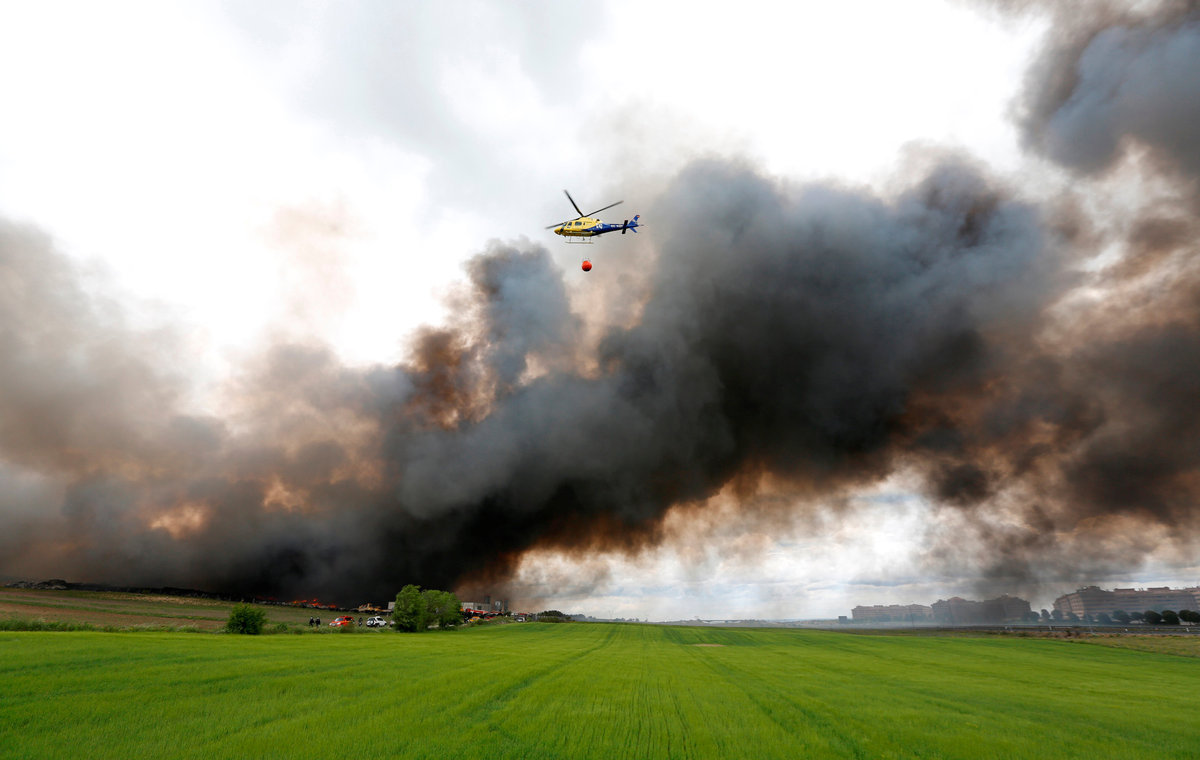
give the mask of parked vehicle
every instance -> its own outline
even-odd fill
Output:
[[[354,618],[351,616],[339,616],[332,621],[329,625],[331,627],[340,627],[354,624]]]
[[[366,621],[366,627],[386,627],[390,622],[380,616],[373,616]]]

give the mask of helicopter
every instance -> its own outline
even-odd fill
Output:
[[[619,201],[586,214],[583,213],[568,192],[564,192],[579,216],[573,219],[551,225],[545,229],[553,229],[555,234],[567,238],[567,242],[592,242],[588,240],[573,241],[569,238],[588,238],[611,232],[620,231],[623,235],[628,229],[636,233],[639,223],[640,215],[636,215],[631,219],[627,219],[621,224],[611,224],[603,222],[594,215],[613,207],[624,201]]]

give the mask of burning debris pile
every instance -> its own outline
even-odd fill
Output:
[[[0,222],[0,521],[0,568],[7,572],[184,585],[227,592],[389,598],[403,582],[446,588],[473,578],[499,584],[530,547],[633,550],[658,540],[663,514],[730,488],[749,499],[764,483],[790,494],[787,509],[808,509],[901,471],[915,473],[929,499],[967,526],[969,538],[944,536],[935,555],[948,564],[984,547],[992,576],[1005,584],[1099,568],[1078,542],[1103,541],[1108,564],[1132,561],[1160,531],[1188,543],[1194,534],[1200,457],[1200,271],[1196,252],[1199,167],[1200,14],[1168,3],[1141,17],[1079,14],[1036,64],[1021,106],[1026,145],[1080,179],[1072,190],[1049,201],[1028,198],[966,157],[931,153],[913,167],[902,189],[888,194],[780,182],[735,163],[705,160],[686,168],[654,204],[657,266],[630,309],[641,318],[591,339],[558,270],[542,247],[495,245],[468,265],[469,289],[449,326],[417,334],[407,363],[363,371],[341,366],[324,346],[276,345],[235,380],[222,417],[192,413],[176,335],[131,329],[116,306],[84,290],[78,273],[38,231]],[[1126,174],[1156,189],[1152,202],[1134,203],[1109,191]]]

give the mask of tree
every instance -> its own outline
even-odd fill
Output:
[[[1061,610],[1056,609],[1051,612],[1051,616],[1053,620],[1057,621],[1061,621],[1063,618],[1063,614]]]
[[[419,586],[410,584],[403,587],[396,597],[396,601],[393,618],[396,631],[416,632],[425,630],[428,625],[428,615],[426,605]]]
[[[1161,623],[1168,625],[1179,625],[1180,621],[1180,618],[1177,613],[1171,610],[1164,610],[1161,614]]]
[[[462,622],[461,602],[453,592],[436,590],[430,590],[422,592],[422,601],[424,602],[427,619],[431,622],[435,622],[441,628],[449,628]]]
[[[403,587],[397,595],[393,618],[396,631],[418,632],[427,630],[435,622],[440,628],[449,628],[461,622],[462,618],[460,601],[452,592],[430,589],[422,591],[420,587],[412,584]]]
[[[1145,617],[1144,613],[1135,611],[1128,614],[1130,621],[1142,621]]]
[[[1148,610],[1143,613],[1143,618],[1147,624],[1156,625],[1162,622],[1163,618],[1161,614],[1152,610]]]
[[[1042,620],[1047,622],[1051,620],[1051,615],[1047,609],[1043,608],[1040,612],[1040,616]]]
[[[1102,612],[1097,615],[1097,622],[1102,625],[1110,625],[1113,623],[1113,619],[1106,613]]]
[[[254,635],[261,634],[266,620],[265,612],[249,604],[236,604],[232,609],[225,628],[231,633]]]
[[[1128,623],[1131,618],[1129,613],[1123,610],[1115,610],[1112,616],[1114,620],[1120,623]]]
[[[1185,610],[1180,610],[1178,614],[1181,620],[1188,623],[1200,623],[1200,612],[1184,609]]]
[[[1076,623],[1080,622],[1080,618],[1076,613],[1069,611],[1067,614],[1067,620],[1070,622]]]

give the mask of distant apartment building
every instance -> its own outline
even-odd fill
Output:
[[[854,622],[882,623],[887,622],[929,622],[933,620],[931,607],[917,604],[905,605],[885,605],[859,606],[852,609],[852,618]]]
[[[983,622],[983,611],[981,603],[977,601],[967,600],[956,596],[946,600],[939,600],[931,605],[935,622],[953,625],[979,623]]]
[[[1110,615],[1118,610],[1128,612],[1141,612],[1149,610],[1160,612],[1167,609],[1178,611],[1183,609],[1200,610],[1200,587],[1185,589],[1172,589],[1168,587],[1147,588],[1141,589],[1135,588],[1104,590],[1096,586],[1088,586],[1060,597],[1053,602],[1054,609],[1065,615],[1072,613],[1082,618],[1086,615],[1096,616],[1102,613]]]
[[[990,624],[1024,620],[1031,612],[1029,601],[1003,594],[1002,596],[981,602],[955,597],[945,600],[940,600],[929,606],[919,604],[858,606],[852,609],[852,621],[856,623],[937,623],[945,625]]]
[[[932,606],[933,618],[936,622],[949,625],[980,624],[998,623],[1023,620],[1032,611],[1029,602],[1019,598],[1005,595],[981,602],[955,597],[935,602]]]
[[[1004,622],[1024,620],[1030,615],[1032,611],[1030,603],[1023,599],[1007,595],[1003,595],[994,599],[986,600],[982,603],[985,622]]]

